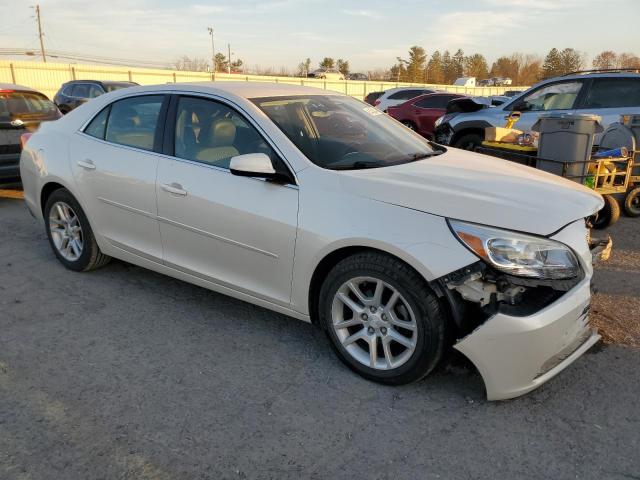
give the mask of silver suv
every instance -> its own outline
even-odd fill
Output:
[[[438,143],[449,145],[460,148],[472,149],[484,140],[484,128],[492,126],[504,126],[508,115],[513,111],[519,111],[523,114],[515,126],[520,130],[530,130],[540,113],[552,111],[596,114],[602,117],[602,123],[605,128],[612,123],[618,121],[620,114],[640,114],[640,74],[617,71],[601,72],[590,71],[552,78],[540,82],[503,105],[465,113],[448,113],[436,122],[435,138]]]

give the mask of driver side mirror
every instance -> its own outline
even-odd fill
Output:
[[[523,100],[516,102],[511,108],[512,111],[526,111],[530,108],[527,102]]]
[[[264,153],[251,153],[234,156],[230,159],[230,170],[232,174],[239,176],[243,176],[275,180],[282,179],[282,175],[277,172],[274,168],[271,159]]]

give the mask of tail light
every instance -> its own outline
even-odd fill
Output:
[[[378,99],[375,100],[373,105],[377,107],[379,104],[380,106],[381,101]]]
[[[21,147],[23,150],[27,142],[32,135],[32,133],[28,132],[30,133],[23,133],[20,137],[20,141]]]

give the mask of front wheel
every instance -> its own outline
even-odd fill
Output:
[[[319,317],[334,350],[340,359],[355,372],[368,379],[386,384],[399,385],[419,380],[431,372],[442,356],[445,336],[445,318],[440,309],[439,302],[419,274],[401,261],[382,253],[368,252],[349,257],[337,264],[328,275],[320,291],[319,304]]]
[[[482,144],[483,139],[481,135],[473,133],[469,133],[460,137],[452,146],[456,148],[472,151],[478,146]]]
[[[86,271],[98,268],[108,263],[111,258],[100,251],[87,218],[84,212],[77,201],[67,189],[59,189],[52,193],[45,204],[44,215],[49,242],[56,256],[63,265],[69,269],[76,271]]]

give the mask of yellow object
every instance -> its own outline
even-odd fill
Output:
[[[533,146],[523,146],[515,144],[505,143],[494,141],[490,141],[486,140],[482,142],[482,146],[491,148],[495,148],[505,150],[511,150],[519,152],[536,152],[537,148]]]
[[[485,137],[486,141],[495,142],[513,143],[517,143],[518,136],[524,133],[519,130],[507,128],[499,127],[486,127],[485,130]]]
[[[507,122],[505,126],[506,129],[512,129],[514,125],[520,118],[521,117],[521,113],[517,111],[513,111],[507,118]]]

